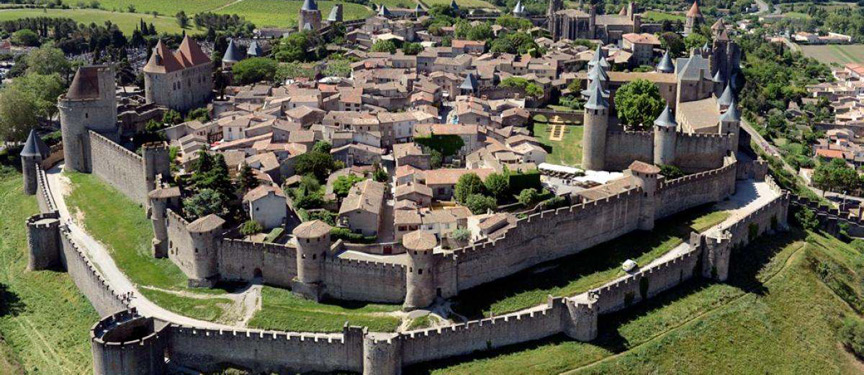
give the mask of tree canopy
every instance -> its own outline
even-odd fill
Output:
[[[621,123],[625,124],[638,129],[650,129],[654,121],[660,114],[663,110],[666,104],[660,95],[659,90],[656,85],[647,80],[641,79],[637,79],[621,86],[616,92],[614,100],[618,118]]]
[[[483,182],[477,174],[473,173],[468,173],[463,175],[459,178],[455,187],[454,194],[455,199],[461,204],[465,204],[469,196],[476,194],[481,194],[484,192],[485,186]]]
[[[255,57],[242,60],[236,63],[232,66],[232,70],[235,80],[242,84],[246,84],[255,83],[261,81],[273,81],[275,77],[278,68],[278,64],[274,59],[259,57]]]

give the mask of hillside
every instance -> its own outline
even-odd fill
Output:
[[[733,271],[727,284],[702,284],[683,287],[636,309],[616,315],[601,318],[600,337],[592,343],[578,343],[559,338],[460,363],[439,363],[430,368],[413,368],[407,373],[458,374],[498,373],[519,374],[599,374],[692,373],[769,373],[848,374],[864,372],[864,365],[843,349],[837,337],[837,330],[845,316],[858,316],[852,306],[861,306],[864,256],[859,248],[822,235],[796,230],[786,234],[762,239],[736,252],[732,257]]]

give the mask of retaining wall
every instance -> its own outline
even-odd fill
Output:
[[[95,132],[89,131],[91,149],[92,173],[96,175],[117,189],[132,200],[142,205],[147,205],[147,191],[142,157],[101,135]]]

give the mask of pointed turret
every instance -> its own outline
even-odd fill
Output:
[[[719,84],[720,83],[724,83],[724,79],[723,78],[720,70],[718,68],[718,70],[715,74],[712,79],[712,81]]]
[[[718,105],[722,108],[728,108],[734,101],[734,93],[732,89],[731,84],[727,84],[727,86],[718,100]]]
[[[692,5],[687,14],[687,17],[704,18],[700,10],[698,3],[698,1],[694,1]]]
[[[250,44],[247,50],[247,56],[252,57],[262,57],[263,55],[263,51],[260,46],[257,42],[253,40]]]
[[[414,11],[416,15],[424,14],[425,12],[424,10],[419,3],[415,6],[415,10]]]
[[[720,122],[741,122],[741,116],[740,112],[737,107],[737,104],[734,98],[733,99],[727,110],[720,117]]]
[[[319,10],[317,4],[314,0],[305,0],[300,10],[311,11]]]
[[[464,94],[472,94],[476,93],[478,85],[477,81],[473,73],[469,73],[465,78],[459,88]]]
[[[609,81],[609,77],[604,68],[600,64],[596,64],[590,69],[588,73],[588,78],[593,81],[598,80],[596,81],[605,82]]]
[[[384,17],[388,17],[392,16],[392,14],[386,6],[386,5],[383,4],[379,7],[378,16]]]
[[[236,44],[233,40],[229,40],[229,44],[223,56],[222,61],[222,65],[224,69],[230,68],[233,64],[242,60],[242,56]]]
[[[600,65],[604,68],[609,68],[610,66],[606,58],[606,51],[603,50],[599,43],[592,58],[588,63],[589,68],[595,65]]]
[[[512,11],[514,16],[523,16],[525,13],[525,9],[521,2],[521,0],[519,0]]]
[[[668,49],[664,54],[660,61],[656,67],[656,71],[662,73],[674,73],[674,65],[669,54]]]
[[[35,129],[31,129],[31,130],[23,148],[20,153],[20,156],[25,157],[41,157],[42,159],[47,158],[50,153],[50,147],[45,144],[43,140],[36,133]]]
[[[667,103],[664,109],[654,122],[655,126],[671,128],[677,128],[677,123],[675,117]]]
[[[450,6],[451,8],[452,9],[457,12],[459,11],[459,7],[455,0],[451,0]]]
[[[339,22],[343,22],[344,18],[343,13],[343,6],[341,3],[337,3],[332,7],[328,17],[327,21],[331,23]]]
[[[312,31],[313,29],[312,25],[309,23],[305,23],[303,27],[303,31]]]
[[[584,107],[588,109],[596,110],[601,109],[608,109],[609,107],[608,101],[604,98],[604,94],[600,87],[596,86],[593,92],[587,101]]]
[[[598,86],[603,94],[604,98],[608,98],[610,93],[601,86],[599,80],[590,80],[587,88],[580,92],[584,98],[589,98],[594,92]]]

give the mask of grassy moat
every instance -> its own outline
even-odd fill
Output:
[[[23,195],[21,174],[0,165],[0,243],[0,374],[45,374],[72,375],[92,373],[92,358],[89,341],[89,328],[100,318],[66,273],[53,271],[30,272],[26,270],[28,258],[25,219],[39,211],[34,197]]]

